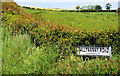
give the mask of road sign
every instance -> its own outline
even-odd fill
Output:
[[[77,55],[88,56],[106,56],[111,57],[111,46],[107,47],[103,47],[89,46],[78,46],[77,49]]]

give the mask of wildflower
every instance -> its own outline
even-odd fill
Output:
[[[58,45],[55,46],[58,47]]]
[[[23,61],[26,62],[26,60]]]
[[[85,31],[86,31],[86,29],[82,29]]]
[[[31,57],[30,54],[29,57]]]
[[[107,58],[104,60],[109,60]]]
[[[39,49],[39,47],[37,47],[36,51],[40,50]]]
[[[117,62],[117,67],[119,65]]]
[[[74,31],[77,32],[77,30]]]
[[[79,48],[76,49],[79,50]]]
[[[27,50],[28,52],[30,48],[28,48]]]

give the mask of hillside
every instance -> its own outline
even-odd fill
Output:
[[[89,32],[94,32],[96,28],[97,29],[102,31],[107,30],[114,29],[116,26],[116,30],[118,26],[118,14],[114,12],[68,12],[52,11],[51,9],[51,11],[47,9],[45,10],[46,9],[42,10],[44,9],[39,10],[39,9],[37,10],[36,8],[36,10],[31,8],[27,8],[27,9],[22,10],[27,13],[27,12],[35,16],[36,18],[41,19],[44,21],[54,22],[56,26],[57,25],[60,25],[58,24],[69,26],[67,27],[74,28],[72,27],[79,29],[77,30],[81,30],[85,29]]]

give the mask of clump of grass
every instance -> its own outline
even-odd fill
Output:
[[[23,73],[33,73],[44,74],[48,74],[48,71],[51,70],[52,67],[54,67],[53,64],[56,63],[56,59],[58,56],[57,51],[57,47],[56,49],[54,45],[53,47],[51,46],[45,46],[47,47],[38,48],[40,47],[35,48],[37,47],[31,47],[27,49],[27,53],[26,54],[22,54],[21,56],[23,59],[21,61],[21,66],[24,67],[19,69],[21,69],[25,72]]]
[[[1,41],[2,35],[2,29],[0,27],[0,76],[2,73],[2,39]]]
[[[49,71],[51,74],[55,72],[54,71],[58,72],[60,74],[120,74],[119,70],[120,71],[119,67],[120,68],[119,64],[120,62],[119,55],[116,54],[116,56],[112,56],[114,57],[108,59],[108,60],[103,57],[104,58],[98,58],[98,57],[94,59],[85,58],[87,59],[83,60],[82,56],[81,58],[79,57],[73,56],[75,55],[67,56],[66,59],[61,60],[57,63],[53,65],[57,66],[55,67],[51,70]]]
[[[32,45],[30,36],[26,34],[22,35],[22,34],[12,36],[10,30],[3,30],[3,34],[2,41],[3,41],[2,48],[3,52],[2,50],[2,65],[3,63],[2,68],[3,70],[1,71],[5,74],[6,72],[7,74],[11,72],[13,68],[13,65],[15,68],[18,63],[19,59],[19,58],[21,54],[22,53],[26,53],[27,48],[31,46]],[[17,71],[18,73],[21,71]],[[14,70],[13,71],[14,73]]]
[[[107,18],[103,18],[104,22],[106,19]]]
[[[22,51],[20,54],[18,54],[17,50],[21,51],[22,50],[17,49],[16,51],[9,50],[10,52],[6,54],[5,53],[4,51],[3,64],[4,64],[3,67],[3,73],[6,74],[19,74],[17,73],[21,74],[36,73],[43,74],[47,74],[48,72],[51,68],[51,67],[55,67],[52,65],[58,61],[56,60],[58,56],[57,51],[58,53],[57,48],[56,49],[54,44],[53,46],[48,46],[40,48],[35,46],[29,46],[29,49],[28,46],[26,50],[25,48],[23,53]],[[11,47],[14,48],[16,47]]]

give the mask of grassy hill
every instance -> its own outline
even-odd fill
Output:
[[[44,10],[40,10],[28,9],[24,9],[24,12],[29,13],[35,16],[40,19],[41,17],[44,20],[51,22],[53,21],[56,25],[60,24],[61,25],[65,25],[69,27],[72,27],[73,26],[79,29],[79,30],[82,29],[80,30],[86,29],[88,31],[94,31],[95,29],[102,30],[106,30],[104,29],[108,30],[112,29],[116,27],[117,30],[118,24],[118,14],[114,12],[67,12],[51,11],[47,10],[49,9]]]

